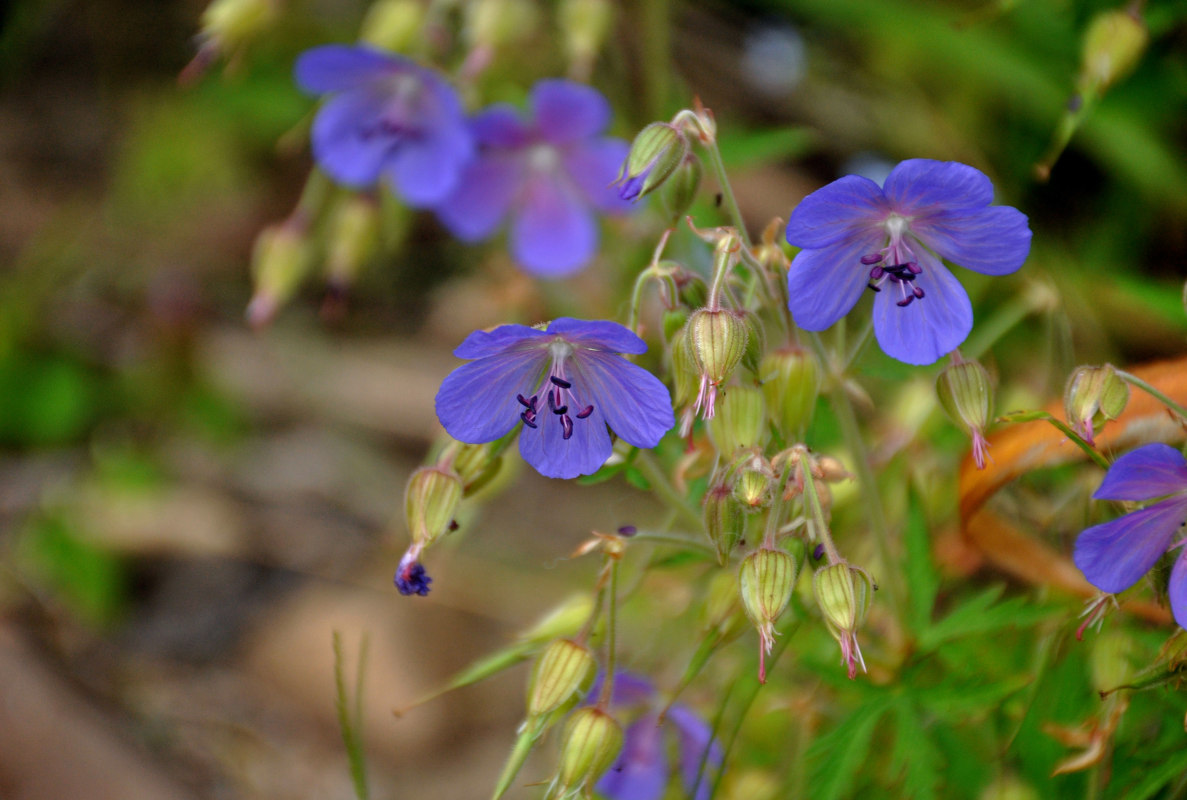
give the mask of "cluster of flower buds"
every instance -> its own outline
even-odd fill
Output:
[[[266,228],[257,235],[252,257],[254,291],[246,312],[247,321],[254,327],[259,328],[271,322],[278,310],[294,296],[313,264],[313,251],[306,226],[301,220],[299,214],[284,222]]]
[[[596,660],[588,647],[570,639],[558,639],[551,642],[539,656],[532,671],[527,694],[527,711],[529,718],[536,718],[572,707],[588,689],[596,671]]]
[[[1129,386],[1117,373],[1113,365],[1105,364],[1100,366],[1082,366],[1073,371],[1065,388],[1064,397],[1065,410],[1069,424],[1073,430],[1090,444],[1095,445],[1095,434],[1103,428],[1105,421],[1115,419],[1124,411],[1129,399]]]
[[[816,494],[826,521],[832,506],[832,495],[828,485],[853,478],[852,474],[847,471],[839,460],[831,456],[814,454],[802,445],[797,445],[772,458],[773,468],[782,469],[789,465],[793,470],[793,475],[783,495],[785,501],[804,494],[806,477],[805,472],[811,475]],[[815,541],[818,535],[810,525],[808,539]]]
[[[766,678],[766,657],[771,652],[776,634],[775,625],[788,606],[798,576],[799,564],[796,558],[785,550],[769,547],[762,547],[752,553],[742,562],[739,572],[740,595],[745,612],[757,629],[760,637],[760,658],[759,681],[765,683]]]
[[[569,718],[563,730],[558,773],[547,795],[548,800],[567,800],[578,797],[590,797],[594,786],[598,780],[614,763],[622,749],[624,738],[623,728],[609,713],[594,706],[578,708]]]
[[[277,0],[213,0],[202,13],[198,52],[178,78],[182,84],[191,83],[201,77],[214,61],[221,57],[233,59],[238,58],[246,46],[272,26],[278,16]]]
[[[1103,10],[1092,19],[1083,41],[1081,72],[1078,79],[1078,89],[1082,96],[1092,97],[1104,91],[1110,86],[1128,76],[1136,67],[1147,45],[1149,36],[1145,23],[1134,9]]]
[[[821,386],[821,375],[818,362],[812,354],[799,348],[785,348],[765,354],[760,363],[758,373],[760,377],[762,393],[766,399],[771,421],[785,441],[797,441],[811,421]]]
[[[380,241],[380,219],[378,204],[373,197],[357,194],[350,194],[343,197],[332,210],[329,223],[326,260],[327,264],[327,282],[331,294],[342,296],[349,290],[362,268],[376,255]]]
[[[709,436],[720,454],[728,458],[741,449],[762,448],[765,444],[769,431],[766,421],[763,393],[755,386],[737,386],[729,389],[717,402],[715,416],[707,422]]]
[[[988,443],[984,435],[992,413],[993,390],[989,374],[979,362],[972,360],[948,364],[937,377],[936,390],[942,407],[955,424],[961,427],[972,439],[972,453],[978,469],[985,469]]]
[[[715,415],[716,398],[719,387],[730,378],[745,353],[749,339],[747,325],[740,315],[731,310],[702,308],[692,314],[686,326],[687,345],[692,356],[692,362],[698,376],[698,392],[694,405],[694,413],[702,413],[707,420]]]
[[[558,8],[558,25],[562,33],[564,48],[570,64],[570,76],[577,80],[586,81],[613,25],[614,19],[614,4],[609,0],[563,0]]]
[[[425,5],[419,0],[376,0],[369,7],[360,28],[359,41],[393,52],[408,53],[421,38],[422,30],[425,20]]]
[[[870,606],[873,592],[876,588],[872,579],[864,570],[841,561],[824,566],[816,571],[813,580],[814,593],[821,612],[830,633],[839,643],[842,653],[842,662],[846,665],[849,678],[855,678],[858,664],[864,672],[866,668],[856,637],[856,632],[863,622]]]
[[[671,122],[654,122],[643,128],[635,138],[616,184],[623,199],[632,201],[658,191],[669,226],[675,226],[689,210],[699,189],[703,170],[699,159],[691,148],[690,134],[703,141],[703,120],[693,111],[685,110],[676,115]]]

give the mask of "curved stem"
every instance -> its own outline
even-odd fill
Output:
[[[1128,372],[1114,368],[1116,374],[1128,383],[1144,391],[1155,398],[1180,418],[1180,420],[1187,421],[1187,410],[1164,393],[1144,380]]]
[[[747,230],[738,204],[730,183],[715,138],[706,143],[706,150],[708,151],[710,168],[721,189],[723,204],[727,213],[738,232],[746,249],[750,249],[753,243]]]
[[[817,536],[824,547],[830,564],[840,563],[844,561],[836,547],[827,524],[815,485],[815,480],[811,473],[811,469],[805,465],[803,470],[804,490],[811,522],[816,530]]]
[[[879,559],[883,562],[884,577],[881,583],[887,590],[888,600],[892,613],[896,619],[901,621],[904,607],[904,597],[901,579],[893,553],[889,530],[878,486],[870,465],[869,454],[864,442],[853,407],[840,379],[840,375],[836,375],[835,385],[830,393],[830,402],[840,425],[843,437],[853,457],[867,521],[873,534]],[[812,331],[807,338],[826,369],[830,368],[830,361],[818,334]]]
[[[606,590],[607,594],[607,653],[602,690],[598,702],[599,708],[605,708],[610,705],[613,694],[613,688],[615,673],[616,651],[616,630],[618,575],[618,554],[607,555],[609,574],[609,585]]]
[[[694,530],[700,530],[703,526],[703,521],[701,515],[688,505],[685,499],[671,484],[666,474],[654,458],[651,453],[640,450],[634,460],[634,464],[648,481],[653,489],[668,506],[679,515],[682,521]]]

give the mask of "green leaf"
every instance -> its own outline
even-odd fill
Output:
[[[808,749],[806,761],[814,765],[811,787],[812,797],[818,800],[836,800],[848,794],[858,771],[869,752],[871,740],[876,725],[889,704],[889,698],[883,697],[859,707],[831,731],[815,740]]]
[[[921,634],[930,626],[932,613],[939,584],[939,577],[932,561],[927,522],[923,509],[923,502],[913,490],[912,502],[910,502],[906,527],[904,533],[907,558],[906,568],[909,591],[911,626],[917,634]]]
[[[1143,780],[1135,787],[1119,791],[1113,796],[1127,800],[1148,800],[1171,781],[1187,772],[1187,750],[1181,749],[1176,753],[1168,755],[1165,761],[1150,766],[1146,772]]]
[[[938,751],[920,719],[921,713],[908,696],[899,696],[894,706],[895,732],[895,742],[891,757],[891,768],[896,773],[905,769],[905,778],[902,796],[922,800],[930,800],[937,797],[944,766],[942,754]]]
[[[1033,605],[1033,601],[1025,597],[1016,597],[994,605],[1005,588],[999,584],[975,596],[921,633],[918,644],[921,650],[930,650],[949,640],[977,633],[987,633],[1005,628],[1030,626],[1052,615],[1053,609]]]

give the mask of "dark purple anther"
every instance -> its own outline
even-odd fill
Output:
[[[531,409],[533,405],[521,394],[517,394],[517,401],[526,408]]]
[[[906,265],[907,268],[912,274],[917,275],[921,274],[923,270],[916,262],[908,262]]]
[[[414,562],[397,571],[394,578],[394,583],[399,592],[403,595],[413,595],[426,596],[430,590],[429,585],[433,579],[427,575],[423,566],[418,562]]]
[[[877,253],[873,253],[862,256],[860,260],[863,265],[871,265],[876,264],[882,261],[884,257],[882,254]]]
[[[923,299],[925,295],[924,291],[921,287],[915,286],[912,291],[915,298],[919,299]]]
[[[590,405],[575,415],[577,419],[585,419],[591,415],[594,409],[594,405]]]
[[[823,557],[825,549],[823,543],[818,543],[813,550],[813,560],[819,560]]]
[[[571,388],[571,383],[555,376],[550,376],[550,380],[554,385],[559,387],[563,389],[567,389]]]
[[[634,536],[637,532],[637,527],[633,525],[624,525],[617,528],[617,533],[622,536],[627,537]]]
[[[879,266],[874,266],[870,271],[869,276],[871,280],[875,280],[879,279],[883,276],[884,272],[883,267]]]
[[[901,307],[905,307],[909,305],[915,299],[913,295],[909,295],[895,304]]]
[[[534,413],[529,418],[530,411],[521,413],[521,419],[525,425],[533,429],[538,428],[534,420]]]
[[[567,440],[572,436],[573,430],[573,423],[571,418],[566,414],[561,416],[561,420],[563,431],[563,439]]]

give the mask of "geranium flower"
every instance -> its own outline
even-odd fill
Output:
[[[517,426],[522,426],[519,445],[523,458],[545,477],[571,478],[597,471],[611,454],[612,444],[607,425],[626,442],[642,448],[654,447],[675,422],[668,390],[655,376],[617,354],[641,354],[648,348],[642,339],[615,322],[557,318],[543,330],[521,325],[503,325],[490,332],[474,331],[453,353],[459,358],[476,359],[454,370],[444,381],[436,397],[436,413],[448,433],[457,440],[477,444],[499,439]]]
[[[584,266],[597,251],[598,233],[595,211],[624,212],[631,207],[611,186],[629,150],[626,141],[601,136],[612,115],[606,99],[592,87],[561,80],[544,80],[535,85],[530,94],[531,120],[525,120],[514,107],[499,104],[474,117],[470,126],[479,147],[476,159],[466,168],[456,190],[436,208],[440,220],[455,236],[470,243],[491,237],[509,216],[511,254],[527,270],[543,277],[561,277]]]
[[[440,76],[404,58],[361,46],[329,45],[306,51],[296,62],[295,75],[299,87],[312,94],[333,93],[318,113],[312,127],[312,149],[317,164],[337,182],[356,188],[371,187],[382,177],[387,177],[403,200],[413,207],[427,207],[440,201],[456,187],[462,166],[473,156],[474,146],[457,93]]]
[[[1090,583],[1106,593],[1118,593],[1134,585],[1172,545],[1170,541],[1187,520],[1187,462],[1181,452],[1165,444],[1152,442],[1118,458],[1109,469],[1093,497],[1097,499],[1125,501],[1159,501],[1142,509],[1084,530],[1077,539],[1074,550],[1074,561]],[[1169,584],[1170,603],[1176,622],[1182,627],[1187,627],[1187,561],[1182,550],[1173,567]]]
[[[656,705],[660,697],[653,684],[645,678],[628,672],[616,672],[610,706],[617,708],[636,706],[646,709],[626,730],[623,747],[618,758],[595,786],[596,793],[612,800],[660,800],[664,795],[671,774],[665,733],[675,733],[681,778],[686,796],[699,800],[709,800],[715,770],[720,769],[724,756],[720,743],[712,735],[712,730],[694,711],[680,704],[672,704],[665,712],[662,721]],[[600,693],[603,676],[599,675],[586,697],[588,701],[595,701]]]
[[[990,206],[994,190],[986,175],[961,163],[918,159],[903,161],[890,172],[883,188],[866,178],[850,174],[808,195],[790,215],[786,236],[788,243],[804,249],[793,259],[788,276],[789,306],[797,325],[808,330],[825,330],[848,312],[867,288],[875,292],[873,316],[876,339],[887,354],[908,364],[931,364],[961,344],[972,328],[971,302],[962,286],[943,264],[940,257],[985,275],[1006,275],[1019,269],[1029,253],[1031,235],[1026,216],[1010,206]]]

